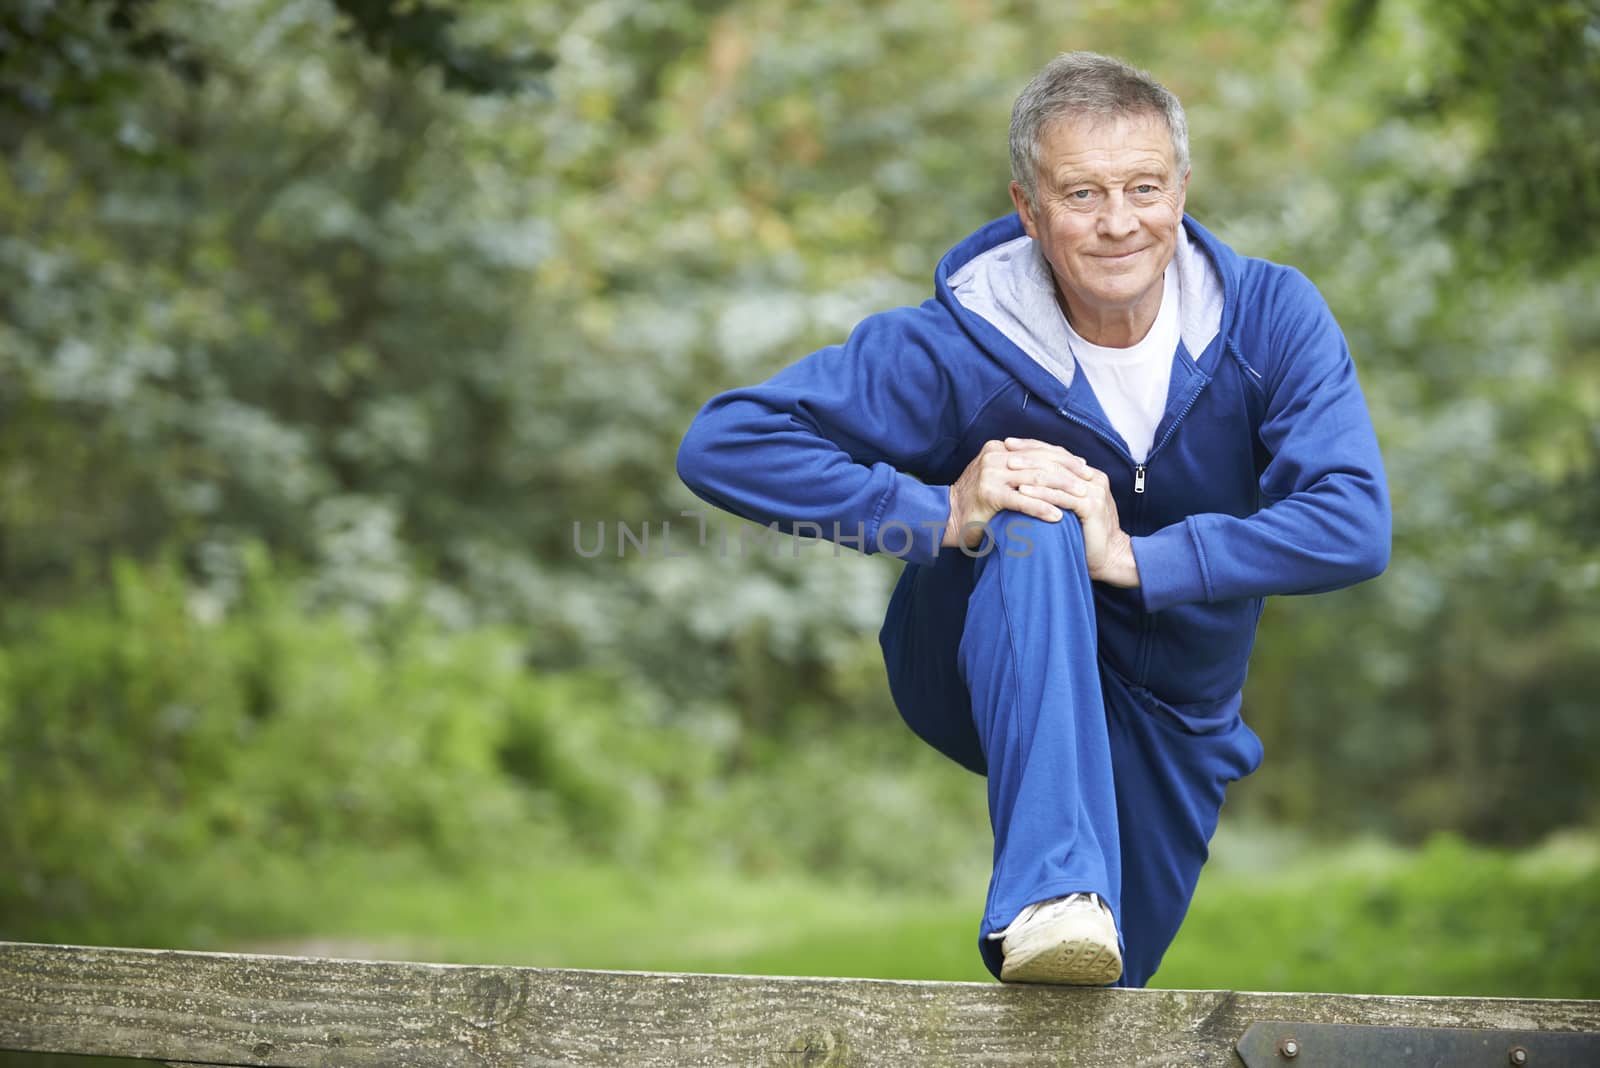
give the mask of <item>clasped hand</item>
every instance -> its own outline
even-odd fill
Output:
[[[949,547],[964,545],[970,549],[980,546],[987,523],[999,512],[1007,509],[1048,522],[1059,522],[1067,511],[1076,515],[1082,526],[1089,578],[1115,586],[1132,587],[1140,584],[1130,538],[1122,529],[1107,475],[1066,449],[1033,439],[1008,438],[987,442],[950,489],[951,512],[941,545]]]

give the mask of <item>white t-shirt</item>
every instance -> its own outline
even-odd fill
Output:
[[[1156,322],[1142,342],[1128,349],[1108,349],[1087,344],[1071,328],[1060,308],[1052,271],[1030,238],[1023,236],[989,250],[954,272],[948,283],[963,306],[988,320],[1063,384],[1069,385],[1080,364],[1114,429],[1125,439],[1135,463],[1145,463],[1164,409],[1175,355],[1180,337],[1197,361],[1220,329],[1223,300],[1222,282],[1205,254],[1181,231],[1174,259],[1165,273],[1162,304]]]
[[[1154,323],[1141,340],[1126,348],[1103,347],[1086,341],[1066,322],[1071,359],[1084,373],[1111,424],[1124,439],[1135,462],[1144,463],[1154,442],[1154,435],[1165,409],[1174,356],[1180,340],[1181,299],[1174,265],[1167,266],[1161,304]]]

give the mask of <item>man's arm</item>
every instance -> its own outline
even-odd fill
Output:
[[[709,503],[756,522],[835,540],[869,553],[884,549],[912,561],[932,561],[947,524],[950,507],[948,486],[926,485],[908,472],[931,469],[954,447],[961,433],[949,371],[935,353],[951,344],[955,327],[941,309],[924,307],[875,314],[857,327],[845,344],[818,350],[761,384],[720,394],[701,408],[678,450],[678,473],[687,486]]]
[[[1390,546],[1390,510],[1378,445],[1342,334],[1313,285],[1297,272],[1282,271],[1277,281],[1286,290],[1273,295],[1287,308],[1269,344],[1271,376],[1264,376],[1265,412],[1260,434],[1272,457],[1259,480],[1267,506],[1247,518],[1215,513],[1196,514],[1145,537],[1131,537],[1122,529],[1106,475],[1062,447],[1031,439],[1006,439],[1007,465],[1027,473],[1019,492],[1076,514],[1083,526],[1090,578],[1115,586],[1141,588],[1146,611],[1156,611],[1179,604],[1242,597],[1319,592],[1359,582],[1384,570]]]
[[[1272,288],[1256,296],[1280,306],[1268,334],[1268,365],[1260,370],[1266,406],[1259,434],[1270,458],[1259,480],[1266,506],[1246,518],[1214,513],[1198,514],[1149,535],[1130,539],[1148,612],[1181,604],[1277,594],[1313,593],[1344,587],[1377,575],[1388,564],[1391,536],[1390,502],[1377,440],[1344,337],[1321,295],[1301,273],[1283,268],[1271,280]]]

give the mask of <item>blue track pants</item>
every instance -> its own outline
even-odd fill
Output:
[[[1182,713],[1110,670],[1099,654],[1094,596],[1085,561],[1081,526],[1070,514],[1053,524],[1002,511],[991,523],[994,547],[978,558],[945,549],[933,565],[907,564],[891,600],[881,637],[892,696],[909,726],[939,751],[986,778],[994,847],[993,871],[979,933],[980,952],[993,975],[1001,971],[1000,941],[989,939],[1029,903],[1082,890],[1100,894],[1115,915],[1124,950],[1123,986],[1143,986],[1155,972],[1186,913],[1218,819],[1226,784],[1254,770],[1261,758],[1261,743],[1236,714],[1220,728],[1191,731]]]

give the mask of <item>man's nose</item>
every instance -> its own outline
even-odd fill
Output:
[[[1125,197],[1119,192],[1112,192],[1106,199],[1098,221],[1098,229],[1101,236],[1111,239],[1125,238],[1135,232],[1139,226],[1138,217]]]

